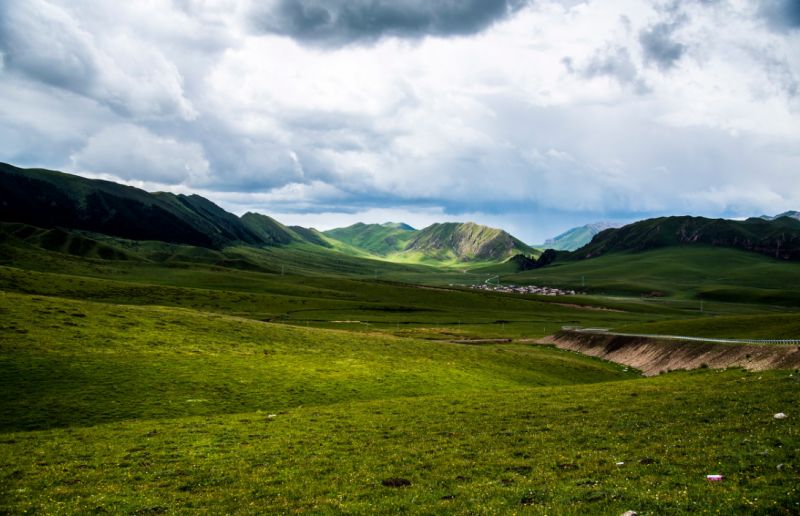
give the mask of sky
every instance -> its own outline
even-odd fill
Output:
[[[145,188],[203,195],[236,214],[259,211],[283,222],[326,229],[361,222],[403,221],[417,227],[444,221],[472,221],[503,228],[529,243],[539,243],[571,227],[598,221],[626,222],[659,215],[684,214],[737,218],[800,209],[800,0],[194,0],[4,0],[0,2],[0,160],[24,167],[45,167]]]

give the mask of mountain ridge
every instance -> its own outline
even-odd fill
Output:
[[[705,245],[738,249],[764,254],[778,259],[791,261],[800,260],[800,220],[787,217],[782,217],[771,221],[758,218],[752,218],[742,221],[685,216],[651,218],[614,229],[607,229],[597,234],[590,243],[573,252],[559,255],[559,259],[587,259],[613,252],[630,251],[634,252],[679,245]]]

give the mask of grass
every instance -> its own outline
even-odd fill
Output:
[[[295,406],[497,389],[524,386],[592,382],[631,377],[621,367],[545,348],[515,344],[488,348],[338,331],[299,328],[188,310],[158,307],[129,307],[3,293],[0,303],[7,335],[1,346],[0,431],[81,425],[86,426],[124,419],[174,417],[205,414],[284,410]]]
[[[800,274],[800,264],[778,260],[748,252],[731,249],[693,246],[689,247],[675,247],[635,253],[613,253],[589,260],[561,263],[549,267],[501,277],[504,282],[544,284],[577,289],[596,294],[608,294],[706,299],[739,303],[760,303],[800,307],[800,284],[796,281]]]
[[[420,266],[380,265],[378,281],[364,260],[294,246],[264,250],[235,248],[218,251],[150,243],[107,244],[127,259],[108,259],[80,239],[48,250],[18,240],[0,243],[5,265],[0,270],[0,513],[288,513],[620,513],[631,509],[643,514],[690,512],[796,514],[800,509],[800,420],[794,412],[800,387],[799,372],[693,371],[644,378],[628,368],[525,341],[570,325],[611,327],[625,331],[768,338],[796,333],[797,314],[752,296],[759,289],[792,299],[794,267],[757,256],[700,251],[634,255],[627,275],[623,260],[599,259],[596,270],[553,267],[520,276],[533,282],[574,282],[585,274],[596,292],[614,291],[623,283],[647,290],[663,289],[665,297],[587,295],[552,298],[480,292],[457,287],[483,281],[488,276]],[[747,292],[721,301],[707,296],[708,292],[738,288]],[[473,345],[450,341],[501,337],[514,342]],[[726,475],[721,484],[704,480],[711,472]],[[788,419],[773,419],[775,412],[787,412]]]
[[[628,333],[694,336],[714,338],[749,339],[800,339],[800,314],[745,315],[713,317],[655,322],[651,323],[625,325],[614,328],[617,331]]]
[[[509,513],[513,512],[618,514],[633,509],[642,514],[689,512],[792,514],[798,512],[798,453],[800,426],[796,417],[776,421],[771,415],[792,406],[800,383],[785,372],[750,374],[739,371],[675,373],[651,379],[582,386],[531,388],[334,404],[326,406],[293,408],[271,416],[265,412],[118,422],[96,426],[3,434],[0,457],[4,470],[2,508],[13,511],[146,513],[191,511],[261,513],[308,511],[323,513]],[[724,474],[721,483],[706,482],[705,474]]]

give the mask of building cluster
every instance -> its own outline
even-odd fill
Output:
[[[576,295],[575,290],[563,290],[558,288],[529,285],[520,286],[511,284],[502,285],[498,284],[495,285],[483,283],[485,284],[472,285],[471,288],[481,290],[506,293],[523,294],[533,294],[551,296]]]

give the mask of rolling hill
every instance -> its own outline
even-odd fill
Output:
[[[402,251],[415,234],[416,230],[407,224],[387,222],[383,224],[371,224],[357,223],[348,227],[329,230],[323,233],[334,239],[378,256],[386,256],[392,253]]]
[[[43,228],[65,228],[89,231],[135,240],[154,240],[219,249],[232,244],[269,245],[270,241],[265,241],[234,215],[225,211],[210,201],[197,195],[186,195],[161,192],[153,193],[108,181],[88,179],[60,172],[41,169],[22,169],[0,162],[0,220],[24,223]]]
[[[404,252],[411,253],[416,253],[428,258],[439,260],[472,261],[500,261],[505,260],[516,254],[533,254],[533,249],[514,237],[502,230],[469,222],[467,223],[440,223],[434,224],[420,231],[406,247]]]
[[[739,221],[723,219],[710,219],[702,217],[675,216],[649,219],[631,224],[618,229],[608,229],[595,236],[591,242],[572,253],[559,258],[561,260],[587,259],[614,252],[629,251],[644,251],[664,247],[684,245],[704,245],[718,247],[725,247],[755,252],[783,260],[800,260],[800,220],[784,217],[771,221],[755,218]]]
[[[348,227],[326,231],[325,235],[355,248],[391,261],[406,262],[435,262],[453,264],[471,262],[502,262],[517,254],[532,255],[535,251],[518,239],[504,231],[470,222],[465,223],[450,222],[433,224],[421,230],[416,230],[407,224],[399,223],[369,224],[358,223]]]
[[[155,241],[220,250],[241,245],[259,248],[298,245],[309,245],[346,255],[400,262],[420,262],[448,264],[466,262],[502,261],[516,254],[531,254],[534,250],[504,231],[471,223],[452,223],[436,224],[419,231],[403,223],[363,224],[323,232],[297,226],[288,227],[266,215],[250,212],[239,218],[201,196],[146,191],[108,181],[89,179],[61,172],[41,169],[23,169],[0,162],[0,221],[59,231],[39,234],[45,240],[36,244],[52,250],[71,239],[73,255],[80,250],[75,245],[85,236],[69,237],[66,233],[75,230],[135,241]],[[103,248],[104,255],[111,256],[113,251]],[[47,243],[53,239],[61,243]]]

